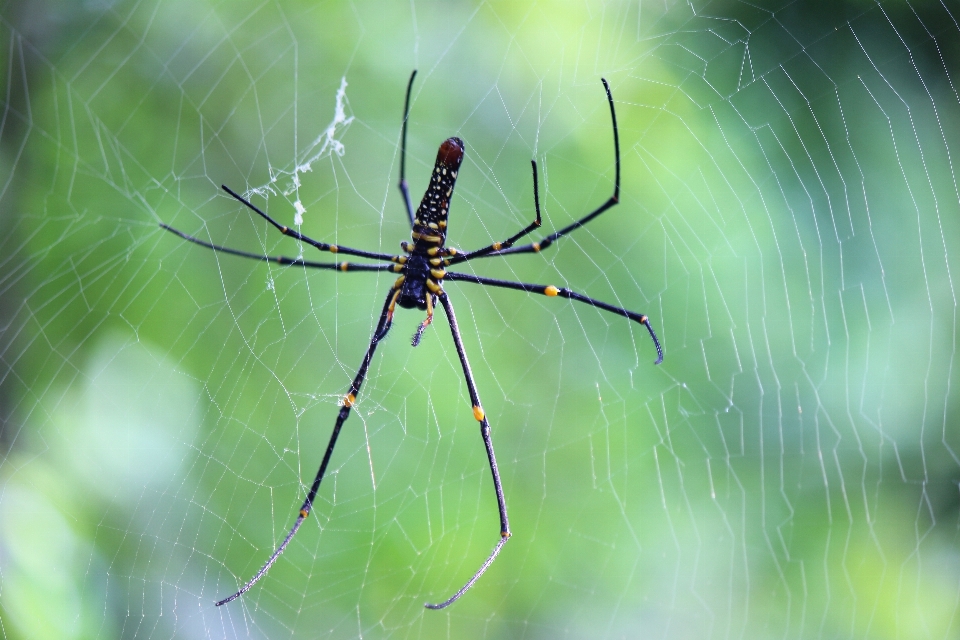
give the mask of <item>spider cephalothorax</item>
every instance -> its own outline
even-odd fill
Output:
[[[193,243],[231,255],[288,265],[345,272],[360,271],[390,271],[400,274],[388,293],[364,358],[342,402],[324,456],[292,528],[262,568],[234,594],[215,603],[220,606],[242,595],[263,577],[287,546],[311,511],[342,427],[354,404],[377,346],[389,332],[396,306],[425,310],[428,314],[413,337],[412,346],[417,345],[425,329],[432,321],[437,301],[444,308],[464,375],[475,419],[479,422],[497,499],[500,524],[500,536],[492,552],[462,588],[440,604],[426,604],[428,608],[441,609],[455,602],[470,588],[492,563],[511,534],[509,527],[505,500],[493,448],[490,426],[483,409],[463,345],[452,303],[443,288],[444,281],[458,281],[570,299],[622,316],[643,325],[649,333],[657,351],[656,365],[663,360],[662,350],[647,316],[591,298],[566,288],[486,278],[469,274],[446,271],[446,267],[478,258],[540,252],[562,237],[579,228],[619,202],[620,176],[619,140],[613,99],[606,79],[602,80],[607,95],[613,127],[616,175],[613,194],[599,207],[571,224],[535,242],[514,248],[515,242],[541,225],[536,161],[532,161],[535,220],[508,239],[468,252],[461,252],[445,246],[448,214],[455,182],[464,156],[464,144],[460,138],[452,137],[441,144],[429,185],[415,214],[405,176],[407,118],[414,71],[407,86],[401,141],[400,187],[410,224],[413,242],[401,242],[405,255],[394,256],[320,242],[279,223],[248,200],[225,186],[224,190],[281,232],[321,251],[355,256],[380,262],[376,264],[341,262],[316,262],[280,256],[268,256],[225,247],[201,240],[161,223],[161,227]]]

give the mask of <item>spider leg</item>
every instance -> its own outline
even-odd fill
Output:
[[[445,260],[446,265],[461,263],[476,258],[492,254],[496,252],[502,252],[511,247],[519,239],[525,236],[535,229],[541,226],[542,222],[539,201],[537,164],[535,160],[531,160],[533,176],[533,182],[536,216],[535,220],[519,232],[502,242],[497,242],[480,249],[462,254],[458,254]]]
[[[422,321],[412,338],[411,343],[411,347],[418,347],[425,329],[432,323],[434,315],[434,300],[436,296],[429,294],[426,296],[427,310],[427,315],[424,321]]]
[[[341,253],[378,260],[390,261],[393,256],[319,242],[286,226],[279,223],[260,209],[225,185],[222,185],[222,189],[250,209],[262,217],[284,235],[295,238],[320,250],[333,253]]]
[[[237,598],[254,586],[267,572],[283,552],[311,511],[314,500],[329,463],[341,429],[349,414],[366,375],[377,345],[386,335],[390,328],[394,308],[399,292],[399,281],[391,289],[387,297],[376,328],[370,342],[362,363],[351,385],[348,393],[344,398],[322,461],[306,498],[300,509],[295,523],[283,541],[253,578],[246,583],[234,594],[217,602],[215,606],[222,606]]]
[[[413,228],[415,219],[413,207],[405,174],[406,145],[408,122],[410,98],[412,87],[417,71],[415,70],[411,73],[406,92],[401,138],[400,177],[399,186],[404,202],[410,223]]]
[[[330,263],[307,261],[300,258],[293,258],[282,256],[269,256],[225,247],[207,242],[180,231],[161,222],[160,227],[192,243],[223,253],[266,262],[272,262],[285,266],[300,266],[310,268],[343,271],[399,271],[400,265],[391,264],[369,265],[344,262]]]
[[[481,434],[486,451],[497,498],[500,521],[500,538],[488,558],[460,590],[440,604],[425,604],[427,608],[436,610],[445,608],[456,601],[471,588],[493,562],[511,535],[508,522],[504,496],[496,461],[490,431],[490,426],[482,409],[476,386],[464,348],[452,304],[445,293],[441,292],[438,297],[446,313],[457,352],[460,359],[472,404],[474,417],[480,422]]]
[[[549,297],[561,297],[580,302],[627,318],[645,326],[651,337],[658,353],[658,357],[654,364],[660,364],[663,360],[663,350],[647,316],[591,298],[566,288],[560,288],[550,285],[532,284],[488,278],[448,271],[445,275],[445,281],[459,281],[517,290],[545,295]]]
[[[608,83],[605,79],[601,79],[606,92],[610,109],[613,129],[616,174],[614,190],[609,199],[599,207],[582,218],[538,241],[524,246],[507,248],[482,255],[486,256],[504,255],[518,253],[535,253],[547,248],[558,239],[583,226],[619,202],[620,184],[620,156],[618,130],[613,99]]]

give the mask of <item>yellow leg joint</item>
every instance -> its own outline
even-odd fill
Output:
[[[552,285],[545,287],[544,294],[551,297],[557,296],[559,292],[558,288]]]
[[[303,518],[304,518],[308,517],[309,513],[309,511],[305,509],[301,509],[299,512],[299,515]]]
[[[503,532],[501,532],[502,539],[503,538],[508,538],[512,536],[511,532],[505,531]]]
[[[343,406],[348,408],[352,407],[356,400],[355,394],[350,393],[345,396],[343,402]]]
[[[535,252],[539,252],[541,250],[541,246],[540,243],[534,243],[533,242],[532,247]]]
[[[475,418],[478,422],[483,421],[485,417],[485,414],[481,407],[475,404],[472,409],[473,409],[473,414]]]

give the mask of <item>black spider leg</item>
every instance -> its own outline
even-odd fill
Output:
[[[519,247],[505,248],[499,251],[493,251],[476,256],[479,257],[520,253],[539,252],[553,244],[557,239],[568,234],[574,230],[583,226],[619,202],[621,169],[618,130],[613,99],[609,86],[606,80],[602,78],[602,82],[606,92],[610,109],[613,129],[616,173],[614,191],[608,200],[592,212],[573,223],[536,242]]]
[[[470,274],[466,274],[447,271],[444,278],[445,281],[460,281],[496,287],[507,288],[545,295],[549,297],[561,297],[580,302],[627,318],[645,326],[654,342],[658,355],[657,359],[654,364],[660,364],[663,360],[663,352],[658,339],[646,315],[638,313],[597,300],[565,288],[559,288],[552,285],[546,285],[532,284],[481,277]]]
[[[441,292],[438,297],[447,315],[456,349],[462,366],[472,404],[474,416],[480,423],[481,433],[488,459],[498,503],[500,522],[500,538],[490,555],[465,585],[452,596],[440,604],[425,604],[427,608],[436,610],[445,608],[459,599],[465,592],[469,590],[495,560],[503,546],[511,535],[509,527],[504,496],[496,461],[490,431],[490,425],[482,409],[476,386],[462,341],[452,304],[445,293]]]
[[[272,262],[285,266],[301,266],[307,268],[334,270],[345,272],[350,271],[396,271],[397,265],[389,264],[370,265],[345,262],[331,263],[308,261],[298,258],[293,258],[282,256],[269,256],[230,248],[210,243],[180,231],[161,222],[160,227],[190,242],[215,251],[246,258],[267,262]]]
[[[341,253],[378,260],[391,261],[393,256],[324,243],[313,239],[279,223],[260,209],[225,185],[221,188],[237,200],[255,212],[276,228],[284,235],[291,237],[310,245],[321,251],[325,251],[333,253]]]
[[[403,120],[401,136],[400,180],[398,185],[402,195],[410,223],[413,228],[415,217],[413,207],[405,174],[406,144],[410,100],[412,87],[417,71],[415,70],[411,73],[406,92]]]
[[[542,222],[539,201],[537,164],[535,160],[531,160],[533,179],[533,184],[536,216],[535,220],[519,232],[502,242],[497,242],[480,249],[461,254],[457,254],[445,260],[446,265],[461,263],[475,258],[497,253],[498,252],[503,253],[508,249],[519,239],[525,236],[537,228],[541,226]]]
[[[349,414],[364,380],[377,345],[386,335],[392,323],[393,310],[399,290],[395,284],[387,297],[376,328],[362,363],[351,385],[350,390],[344,398],[327,447],[321,463],[309,492],[300,510],[293,526],[283,541],[253,578],[231,596],[217,602],[215,606],[222,606],[237,598],[254,586],[269,570],[286,548],[310,512],[321,482],[323,478],[335,447],[340,431]]]

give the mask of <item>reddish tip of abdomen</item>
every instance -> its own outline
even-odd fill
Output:
[[[464,150],[463,142],[460,138],[452,137],[442,143],[438,151],[437,162],[448,166],[455,170],[459,168],[463,158]]]

